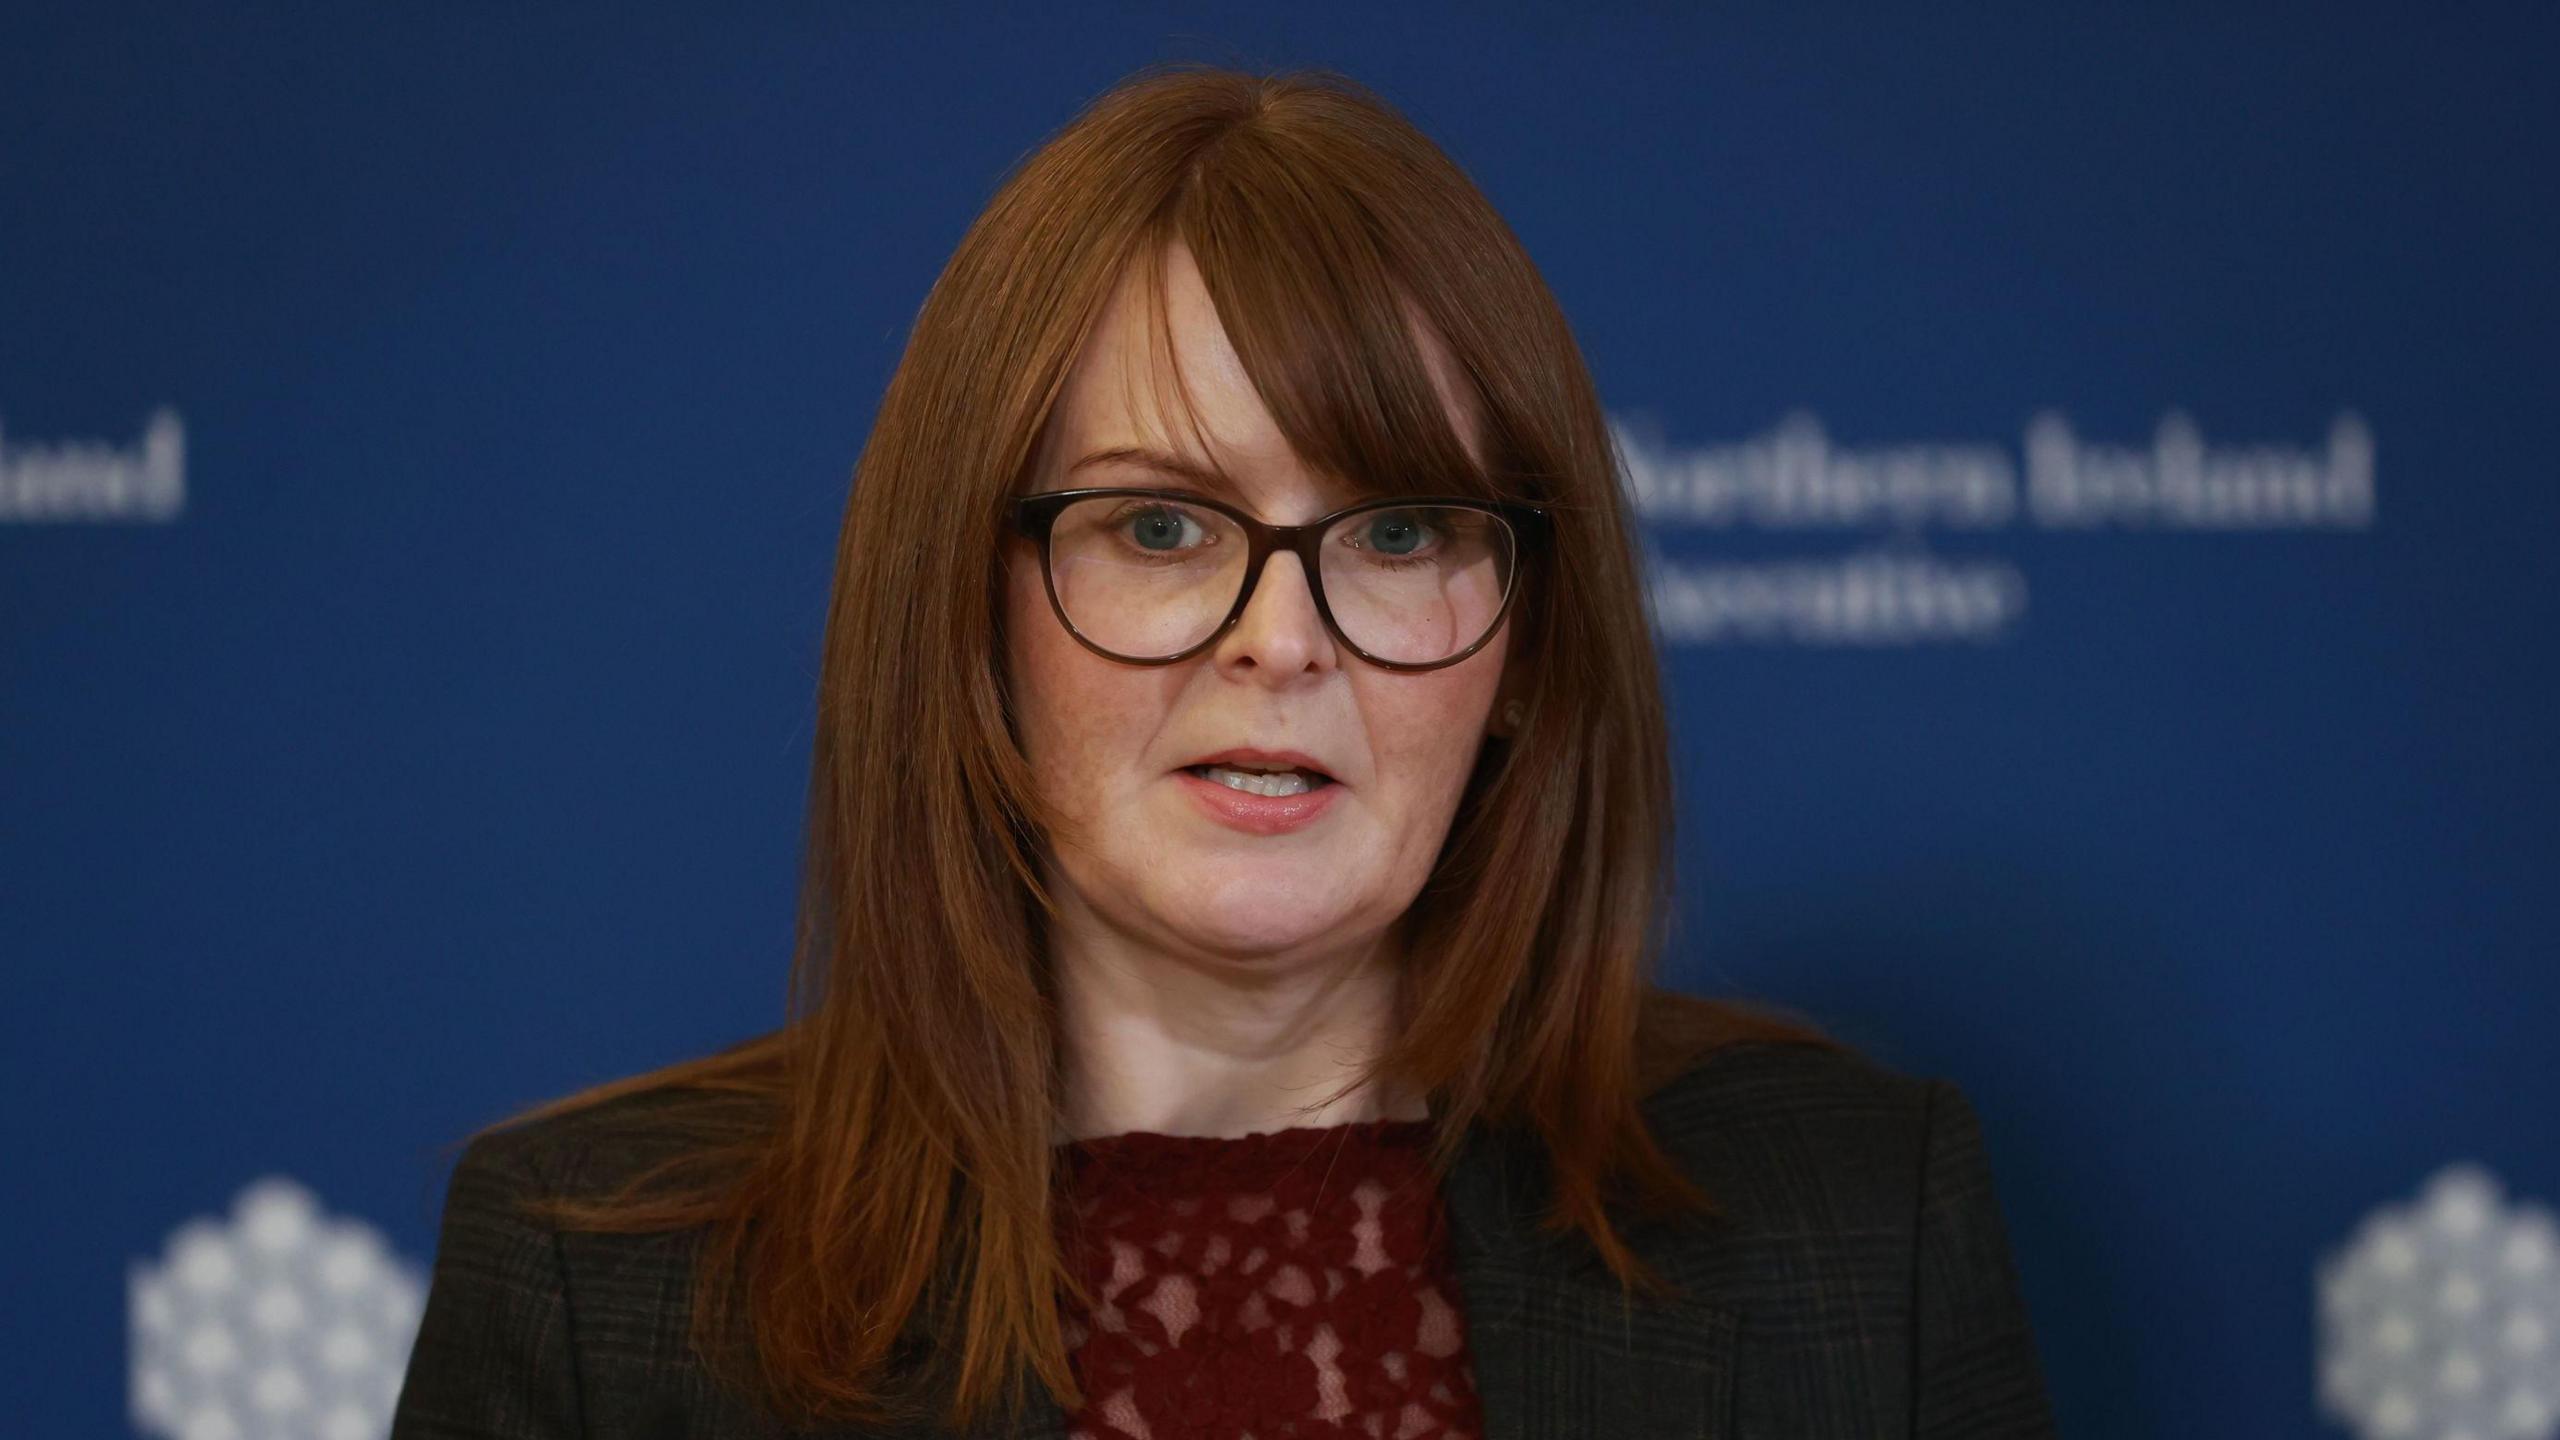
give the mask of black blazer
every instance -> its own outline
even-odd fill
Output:
[[[1534,1229],[1542,1172],[1536,1147],[1517,1134],[1478,1127],[1444,1190],[1466,1336],[1489,1440],[1708,1438],[1728,1440],[2050,1437],[2054,1424],[1975,1113],[1954,1083],[1903,1075],[1851,1054],[1757,1041],[1714,1052],[1653,1092],[1645,1108],[1663,1144],[1727,1210],[1721,1221],[1631,1224],[1621,1233],[1685,1296],[1625,1305],[1618,1284],[1579,1237],[1547,1237]],[[688,1348],[690,1251],[680,1237],[556,1233],[518,1218],[509,1201],[532,1186],[588,1189],[620,1178],[651,1151],[653,1099],[641,1097],[479,1138],[467,1147],[450,1182],[429,1295],[392,1424],[392,1440],[772,1440],[789,1432],[715,1386]],[[1036,1412],[1022,1434],[1064,1440],[1066,1418],[1035,1383]],[[837,1429],[826,1440],[923,1440],[940,1432]]]

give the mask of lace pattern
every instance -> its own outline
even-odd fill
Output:
[[[1456,1289],[1448,1269],[1444,1209],[1425,1162],[1429,1121],[1377,1120],[1216,1138],[1137,1132],[1070,1142],[1060,1176],[1072,1190],[1058,1210],[1062,1246],[1096,1299],[1089,1313],[1070,1304],[1063,1319],[1086,1404],[1072,1419],[1073,1440],[1297,1440],[1301,1437],[1361,1437],[1365,1440],[1472,1440],[1482,1429]]]

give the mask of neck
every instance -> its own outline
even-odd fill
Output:
[[[1060,1004],[1064,1136],[1070,1140],[1142,1130],[1179,1135],[1230,1136],[1300,1126],[1328,1126],[1368,1120],[1428,1118],[1423,1098],[1370,1082],[1335,1096],[1387,1047],[1396,1021],[1402,956],[1387,936],[1290,956],[1218,957],[1175,955],[1096,925],[1060,923],[1051,948]]]

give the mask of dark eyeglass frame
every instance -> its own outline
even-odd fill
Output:
[[[1249,605],[1268,557],[1281,551],[1297,555],[1320,617],[1335,640],[1363,661],[1390,671],[1417,673],[1443,668],[1468,658],[1497,635],[1521,586],[1521,576],[1534,544],[1546,540],[1549,521],[1545,509],[1519,502],[1439,495],[1395,496],[1366,500],[1297,525],[1272,525],[1229,503],[1191,491],[1120,487],[1092,487],[1042,492],[1014,498],[1006,509],[1011,528],[1038,544],[1045,590],[1058,621],[1077,641],[1096,654],[1121,663],[1155,666],[1177,663],[1207,649],[1235,625]],[[1056,517],[1069,503],[1108,496],[1162,500],[1211,510],[1232,520],[1245,533],[1248,549],[1244,578],[1228,615],[1201,640],[1173,656],[1133,657],[1106,649],[1077,629],[1059,599],[1050,562],[1050,539]],[[1347,636],[1333,614],[1323,587],[1321,545],[1325,532],[1344,519],[1369,511],[1418,508],[1426,506],[1462,507],[1488,514],[1505,525],[1513,540],[1513,561],[1502,600],[1482,636],[1465,648],[1441,659],[1422,662],[1393,661],[1371,654]]]

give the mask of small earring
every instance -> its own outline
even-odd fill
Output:
[[[1504,722],[1507,727],[1515,730],[1521,726],[1525,717],[1525,707],[1522,701],[1513,698],[1505,703],[1502,713]]]

